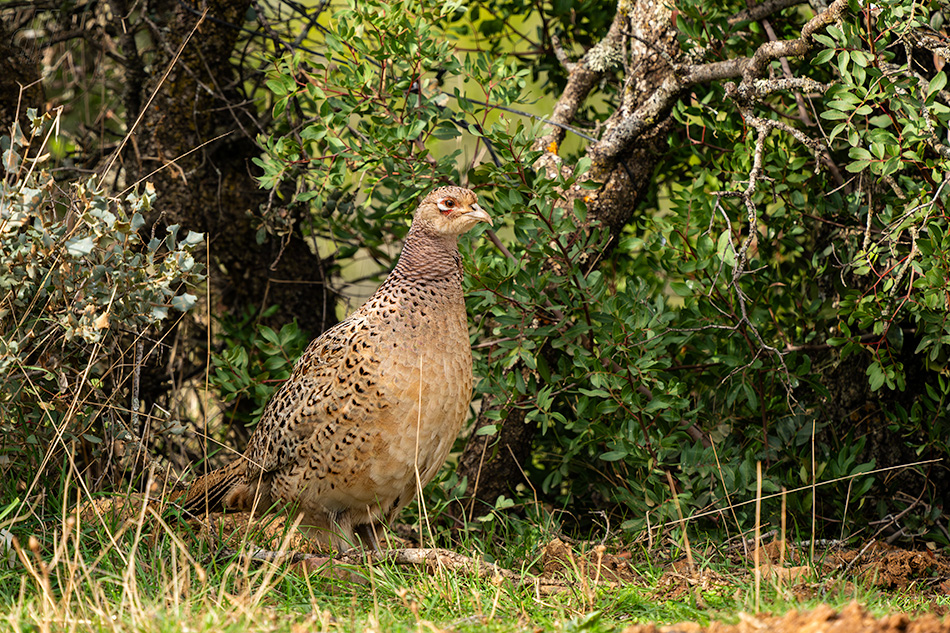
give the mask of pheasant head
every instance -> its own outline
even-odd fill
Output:
[[[479,206],[476,194],[468,189],[455,186],[448,186],[436,189],[427,195],[416,210],[413,221],[414,228],[448,237],[456,237],[468,231],[481,221],[492,225],[492,219],[485,210]]]

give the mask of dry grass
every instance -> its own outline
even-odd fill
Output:
[[[37,534],[14,543],[13,560],[0,570],[0,629],[16,631],[242,631],[452,631],[572,630],[617,631],[634,622],[708,621],[713,617],[735,619],[762,600],[761,610],[779,613],[827,601],[840,608],[855,598],[878,612],[908,608],[908,594],[892,598],[871,589],[832,579],[799,579],[798,587],[825,587],[806,598],[797,597],[791,581],[776,581],[773,575],[756,590],[754,560],[713,563],[709,543],[692,541],[693,569],[688,566],[675,534],[652,552],[619,552],[634,559],[638,579],[610,585],[599,583],[605,548],[577,543],[557,572],[564,578],[564,589],[548,593],[529,579],[548,565],[536,548],[546,534],[529,535],[524,526],[509,526],[524,539],[505,546],[472,538],[455,549],[490,558],[493,552],[515,577],[480,576],[443,566],[354,565],[334,577],[308,571],[301,565],[252,561],[249,555],[256,546],[245,541],[235,556],[215,556],[217,544],[196,537],[194,528],[141,502],[124,522],[84,521],[64,509],[57,520],[44,523],[19,522],[17,534]],[[939,599],[921,595],[910,605],[930,609]],[[276,547],[287,547],[293,532],[286,529]],[[585,569],[584,560],[596,562],[597,570]]]

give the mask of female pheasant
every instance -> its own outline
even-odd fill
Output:
[[[399,260],[387,279],[369,299],[350,316],[312,341],[265,409],[243,455],[229,465],[197,479],[189,488],[183,507],[192,513],[225,509],[264,512],[276,504],[296,504],[304,529],[316,543],[342,552],[359,542],[377,549],[377,532],[437,474],[465,420],[472,395],[472,358],[462,288],[462,266],[456,238],[481,222],[492,223],[490,216],[478,205],[476,193],[462,187],[443,187],[430,192],[418,206]]]

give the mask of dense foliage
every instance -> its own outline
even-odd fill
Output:
[[[673,15],[679,52],[660,61],[695,80],[679,89],[660,117],[642,124],[665,139],[647,193],[639,192],[623,229],[605,226],[597,203],[605,181],[588,150],[643,77],[639,60],[603,43],[613,12],[628,16],[651,3],[480,1],[468,5],[417,0],[321,4],[317,17],[295,14],[281,23],[289,37],[237,61],[261,67],[267,80],[242,85],[261,105],[259,183],[273,192],[271,203],[254,210],[258,241],[279,243],[296,230],[311,238],[344,286],[347,265],[371,259],[376,280],[391,266],[418,196],[447,181],[473,187],[496,220],[495,229],[462,238],[479,401],[477,434],[496,435],[514,407],[538,430],[522,479],[496,506],[562,510],[564,523],[602,522],[634,533],[673,522],[682,511],[710,529],[749,529],[757,489],[756,464],[762,462],[765,494],[788,490],[787,507],[794,527],[836,536],[850,532],[853,517],[876,518],[916,505],[915,520],[899,529],[945,542],[949,538],[939,519],[946,496],[950,380],[946,367],[950,337],[950,244],[946,208],[950,94],[947,90],[945,8],[936,1],[833,2],[836,17],[809,33],[798,56],[767,60],[761,75],[693,72],[757,55],[766,44],[798,39],[815,12],[801,4],[749,19],[745,2],[677,1]],[[190,256],[198,236],[138,240],[136,206],[153,204],[150,192],[122,202],[85,184],[64,194],[5,155],[5,215],[28,185],[48,207],[40,223],[15,225],[17,240],[51,258],[38,273],[16,259],[3,285],[17,310],[4,315],[3,341],[24,380],[56,380],[16,338],[54,327],[58,362],[70,368],[71,394],[110,374],[96,354],[191,306],[197,277]],[[251,424],[307,338],[296,327],[258,329],[255,315],[221,315],[209,381],[237,422]],[[582,55],[596,62],[596,93],[576,112],[565,143],[539,144],[549,112]],[[66,261],[74,280],[58,289],[52,309],[37,304],[42,285],[29,285]],[[7,425],[69,412],[33,399],[3,415]],[[869,470],[934,459],[903,480]],[[51,387],[32,384],[5,391],[5,404]],[[447,470],[446,496],[459,496],[476,482],[454,480]],[[768,502],[766,515],[777,520],[778,496]],[[555,153],[561,169],[541,168]]]

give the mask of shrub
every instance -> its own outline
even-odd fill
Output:
[[[3,377],[0,392],[0,457],[6,481],[36,483],[44,474],[42,468],[57,452],[83,450],[95,457],[105,441],[140,434],[136,372],[158,343],[163,327],[196,304],[195,286],[204,279],[194,253],[204,236],[190,231],[181,237],[178,226],[169,226],[162,236],[148,236],[145,217],[151,211],[156,192],[146,183],[141,193],[109,195],[94,177],[86,181],[59,182],[44,167],[58,117],[29,111],[32,127],[27,137],[16,124],[11,135],[0,138],[4,176],[0,182],[0,373]]]

